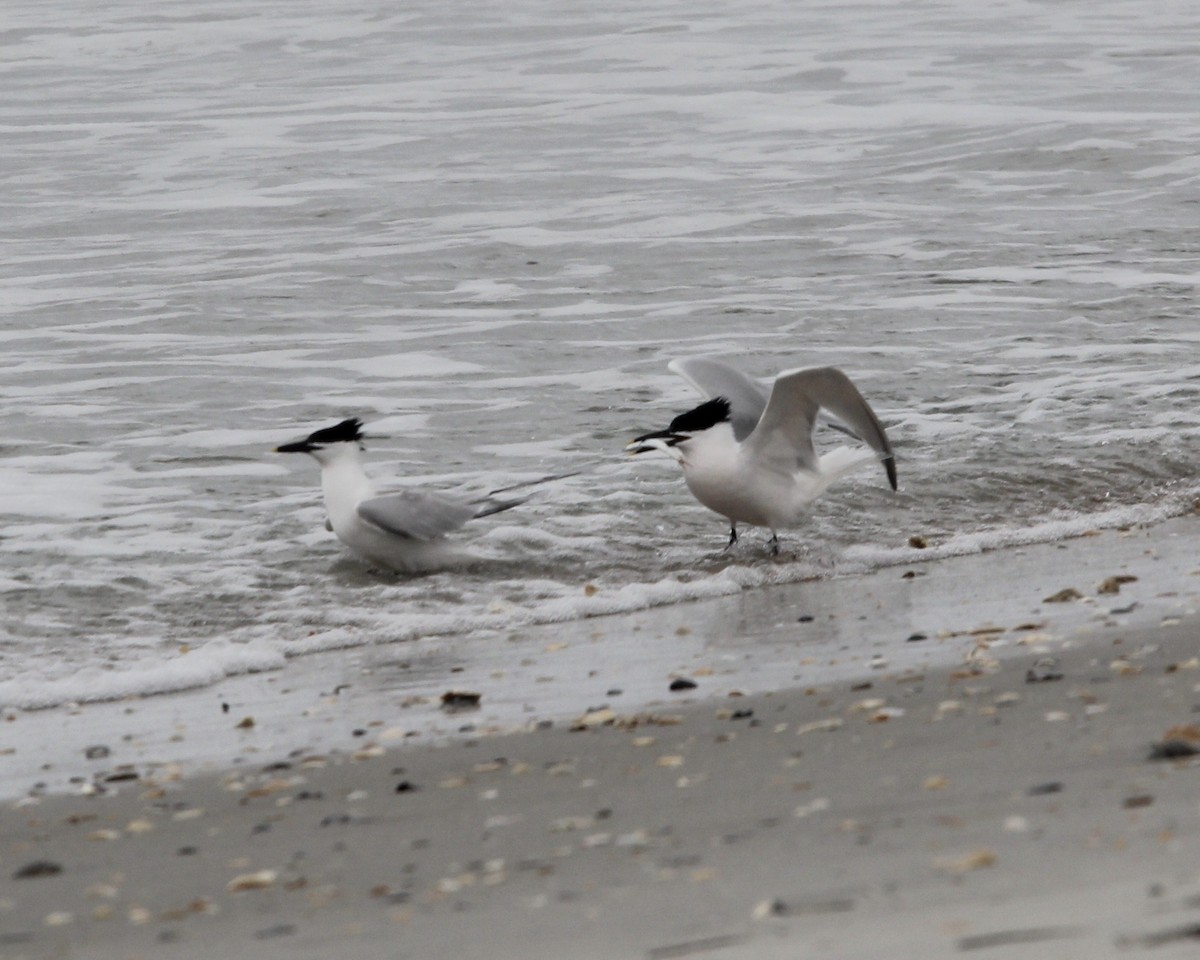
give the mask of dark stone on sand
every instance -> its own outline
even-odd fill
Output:
[[[111,752],[110,748],[104,745],[94,745],[86,748],[84,751],[85,758],[89,760],[103,759],[108,757]]]
[[[907,637],[905,642],[917,642],[924,641],[928,639],[927,635],[920,633],[912,633]]]
[[[404,793],[415,792],[419,789],[417,785],[408,780],[404,780],[397,784],[395,788],[395,793]]]
[[[450,711],[474,709],[479,707],[482,696],[479,692],[459,690],[449,690],[442,694],[440,700],[442,708]]]
[[[194,855],[198,852],[196,847],[192,846],[182,846],[176,851],[178,856],[190,856]]]
[[[1200,747],[1181,739],[1168,739],[1152,745],[1148,759],[1153,761],[1166,760],[1186,759],[1200,754]]]
[[[680,677],[673,679],[669,685],[669,691],[676,692],[697,689],[697,683],[687,678]]]
[[[730,719],[734,720],[747,719],[753,717],[754,713],[753,709],[743,709],[741,710],[736,710],[731,714]]]
[[[1048,782],[1035,785],[1026,790],[1029,796],[1040,796],[1058,793],[1063,790],[1063,784],[1060,782]]]
[[[280,924],[275,926],[256,931],[254,934],[255,939],[262,940],[293,935],[296,931],[295,925],[289,924]]]
[[[804,623],[808,623],[813,621],[815,616],[806,614],[799,617],[797,622]]]
[[[855,908],[855,902],[852,898],[844,897],[832,897],[824,899],[819,898],[807,899],[785,900],[777,898],[770,902],[769,915],[777,917],[784,917],[852,912]]]
[[[13,875],[14,880],[42,878],[60,874],[63,869],[61,865],[52,861],[38,860],[26,864],[15,871]]]

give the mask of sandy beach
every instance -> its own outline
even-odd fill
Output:
[[[725,2],[429,4],[40,1],[4,4],[0,346],[0,960],[392,960],[820,960],[1195,957],[1200,935],[1200,338],[1195,201],[1200,158],[1196,3]],[[666,450],[629,457],[629,442],[677,423],[728,432],[694,409],[724,393],[742,451],[796,467],[813,459],[795,443],[819,398],[856,435],[880,438],[844,385],[803,398],[787,376],[756,440],[748,412],[787,370],[843,370],[886,430],[899,474],[865,463],[780,533],[777,557],[762,529],[703,506]],[[452,564],[419,577],[369,568],[327,522],[390,493],[456,500],[389,529],[457,515]],[[325,472],[289,445],[351,418],[361,421],[365,476]],[[704,356],[742,371],[713,391],[676,374]],[[852,441],[821,427],[813,455]],[[764,436],[786,421],[790,444]]]
[[[9,797],[0,816],[0,955],[13,958],[376,957],[772,958],[1189,956],[1200,936],[1200,715],[1200,579],[1187,559],[1200,519],[1189,517],[1156,526],[879,571],[867,577],[771,588],[672,610],[534,630],[499,653],[542,679],[520,675],[460,676],[437,642],[352,655],[357,687],[336,694],[338,653],[301,659],[294,675],[241,678],[207,694],[8,715]],[[595,700],[567,703],[550,674],[597,662]],[[402,656],[426,663],[409,686],[362,683]],[[454,690],[481,694],[479,706],[451,713],[439,694]],[[599,657],[623,635],[628,655]],[[55,759],[35,770],[28,754]]]

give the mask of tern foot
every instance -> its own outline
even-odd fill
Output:
[[[732,549],[738,541],[738,536],[735,525],[731,525],[730,536],[724,551],[728,551]]]

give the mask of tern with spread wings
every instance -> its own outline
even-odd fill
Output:
[[[830,366],[780,372],[770,390],[728,364],[709,357],[674,360],[668,366],[707,398],[701,405],[674,418],[667,429],[639,436],[625,448],[634,454],[660,449],[681,464],[686,485],[700,503],[729,520],[731,548],[738,538],[737,523],[769,528],[772,553],[778,553],[778,531],[800,522],[809,504],[839,478],[865,464],[881,461],[893,491],[898,487],[895,460],[886,432],[866,400],[846,374]],[[866,448],[839,447],[819,456],[813,444],[813,433],[820,411],[830,414],[829,425],[863,442]]]

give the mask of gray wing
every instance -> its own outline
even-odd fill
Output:
[[[459,528],[476,515],[476,507],[431,492],[419,490],[407,490],[402,492],[376,497],[358,504],[357,513],[362,519],[390,533],[418,540],[429,540]]]
[[[732,366],[707,356],[672,360],[668,365],[668,369],[680,376],[695,388],[704,398],[723,397],[730,402],[730,418],[735,438],[741,442],[753,432],[767,406],[768,392],[765,387]]]
[[[895,461],[887,435],[874,412],[848,376],[834,368],[811,368],[783,372],[777,377],[765,410],[748,443],[755,455],[769,461],[798,463],[802,468],[815,469],[819,461],[812,441],[812,429],[819,409],[824,408],[842,421],[850,432],[875,450],[883,461],[892,489],[897,486]]]

